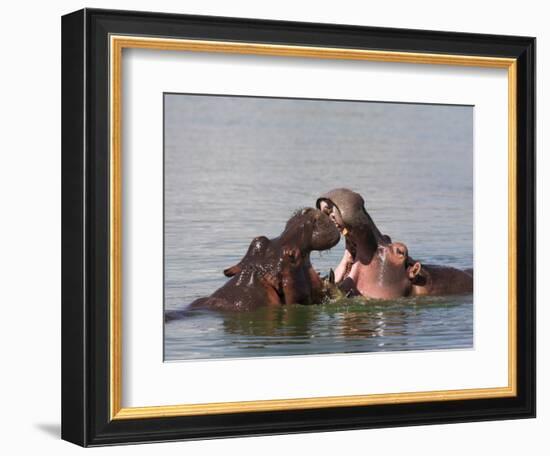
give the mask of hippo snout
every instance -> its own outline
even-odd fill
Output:
[[[327,214],[318,209],[314,209],[314,227],[312,237],[312,249],[320,251],[329,249],[335,246],[340,241],[340,232],[336,226],[331,220]]]

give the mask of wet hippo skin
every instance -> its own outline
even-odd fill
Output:
[[[437,295],[460,294],[473,293],[473,269],[462,270],[448,266],[432,265],[427,264],[422,266],[422,272],[414,279],[411,295],[417,296],[426,295]]]
[[[252,310],[262,306],[292,304],[307,304],[318,303],[321,299],[323,284],[317,272],[313,269],[310,259],[310,253],[315,250],[320,251],[329,249],[338,243],[340,236],[339,231],[326,214],[319,210],[311,208],[306,208],[298,211],[289,219],[282,234],[278,238],[269,239],[264,236],[256,237],[251,243],[246,254],[239,263],[224,270],[224,274],[231,279],[210,296],[198,299],[190,305],[189,309],[204,308],[226,310]],[[169,312],[165,318],[169,320],[177,317],[177,312]]]

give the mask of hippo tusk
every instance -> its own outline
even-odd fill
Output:
[[[329,283],[332,285],[336,284],[335,283],[335,275],[333,269],[331,268],[329,272],[329,277],[328,275]]]
[[[350,232],[349,231],[347,228],[343,228],[342,233],[343,236],[348,236],[346,235]]]

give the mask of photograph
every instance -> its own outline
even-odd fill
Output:
[[[61,373],[36,391],[40,411],[49,408],[40,400],[61,403],[60,435],[64,441],[87,447],[137,444],[291,434],[332,435],[374,435],[375,451],[386,451],[388,439],[377,433],[408,433],[395,439],[407,452],[430,441],[439,452],[450,440],[461,455],[472,451],[471,442],[498,440],[517,453],[535,436],[502,427],[513,418],[516,428],[537,415],[536,256],[537,252],[536,143],[536,34],[543,34],[542,18],[534,28],[516,14],[500,14],[507,25],[458,11],[437,22],[425,14],[396,8],[382,17],[371,7],[364,11],[333,8],[343,15],[319,17],[319,9],[296,5],[278,16],[232,9],[148,11],[93,8],[62,11],[61,30],[50,36],[51,60],[62,63],[50,77],[62,96],[44,86],[39,92],[57,99],[36,107],[60,104],[61,116],[41,116],[30,134],[17,134],[13,151],[21,149],[21,137],[38,141],[33,150],[44,151],[45,130],[61,143],[61,290],[60,311],[35,319],[44,330],[59,326],[61,339],[50,347],[60,360]],[[43,195],[30,190],[29,204],[19,205],[35,222],[14,224],[34,231],[23,243],[11,242],[24,264],[29,258],[21,249],[35,239]],[[36,372],[52,372],[52,360],[37,355],[35,342],[28,353],[10,350]],[[456,438],[466,422],[483,422],[469,438]],[[443,425],[431,436],[414,437],[420,425]],[[53,176],[36,164],[17,167],[32,175]],[[36,425],[47,432],[54,420],[43,420]],[[13,325],[13,340],[20,340],[21,325]],[[23,300],[28,284],[13,288]],[[29,441],[26,427],[15,441]],[[41,21],[37,34],[48,37]],[[329,452],[350,444],[342,441]]]
[[[474,306],[483,304],[474,301],[474,106],[444,104],[271,97],[165,92],[163,96],[164,116],[164,362],[189,360],[439,350],[474,349]]]

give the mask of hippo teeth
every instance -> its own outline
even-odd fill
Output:
[[[345,236],[347,236],[348,232],[349,232],[347,228],[344,227],[342,230],[342,234]]]

